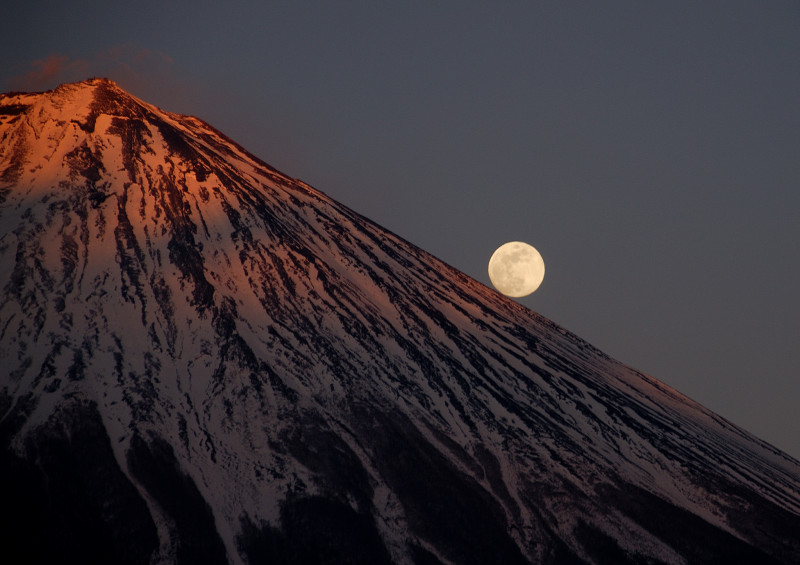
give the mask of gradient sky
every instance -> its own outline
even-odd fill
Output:
[[[548,272],[538,292],[519,301],[584,338],[613,357],[657,378],[800,459],[800,3],[795,1],[747,2],[349,2],[46,2],[31,0],[6,7],[0,20],[0,90],[43,90],[93,76],[107,76],[130,92],[165,109],[201,117],[283,172],[305,181],[488,285],[486,267],[493,249],[510,239],[530,242],[542,253]]]

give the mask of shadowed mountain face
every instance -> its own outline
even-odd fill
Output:
[[[574,335],[480,284],[304,184],[279,173],[200,120],[159,110],[129,95],[107,80],[91,80],[39,94],[11,94],[0,97],[0,521],[3,551],[43,563],[276,563],[451,564],[800,563],[800,464],[664,385],[607,357]]]

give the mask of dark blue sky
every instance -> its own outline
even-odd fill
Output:
[[[800,146],[800,2],[632,2],[246,2],[210,3],[163,1],[135,3],[29,1],[5,8],[0,25],[0,90],[40,90],[93,76],[108,76],[134,94],[165,109],[200,116],[279,169],[305,181],[488,285],[486,266],[493,250],[507,240],[526,240],[542,252],[548,272],[538,292],[519,301],[583,337],[612,356],[658,378],[798,458],[800,452]]]

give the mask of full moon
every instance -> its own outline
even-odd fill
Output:
[[[516,241],[503,244],[491,256],[488,267],[489,278],[496,289],[501,293],[510,297],[522,297],[533,293],[540,285],[544,277],[545,269],[543,260],[539,252],[532,246],[526,243]]]

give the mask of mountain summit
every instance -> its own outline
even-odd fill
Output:
[[[800,556],[800,463],[655,380],[610,358],[555,324],[480,284],[303,183],[278,172],[199,119],[163,111],[128,94],[108,80],[95,79],[36,94],[14,93],[0,96],[0,536],[4,560],[24,554],[28,563],[275,563],[452,564],[799,563]]]

